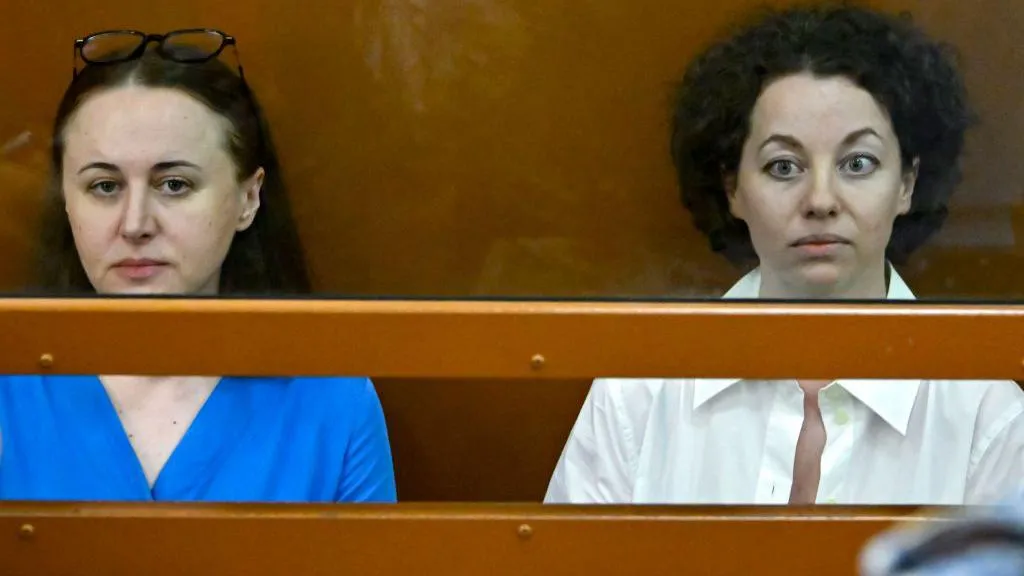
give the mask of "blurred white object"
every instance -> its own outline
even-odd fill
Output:
[[[1019,576],[1024,574],[1024,493],[1019,493],[1016,497],[996,506],[975,509],[962,516],[943,521],[901,526],[881,535],[870,542],[861,555],[860,569],[863,576],[971,576]]]
[[[12,153],[18,149],[24,147],[31,141],[32,135],[31,131],[24,131],[13,138],[9,140],[0,148],[0,152],[4,155]]]

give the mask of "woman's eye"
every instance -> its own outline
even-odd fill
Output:
[[[189,181],[179,178],[169,178],[160,182],[159,187],[162,192],[169,195],[174,196],[186,194],[188,192],[193,188]]]
[[[784,159],[770,162],[765,168],[766,172],[773,177],[780,179],[789,179],[794,177],[800,172],[800,168],[794,161]]]
[[[857,154],[843,161],[840,166],[841,171],[847,172],[859,176],[868,175],[875,171],[879,165],[879,161],[875,158],[869,155],[863,154]]]
[[[112,180],[103,180],[92,183],[89,187],[88,190],[92,193],[98,196],[111,196],[117,193],[119,186],[117,182]]]

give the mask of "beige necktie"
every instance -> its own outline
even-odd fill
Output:
[[[793,483],[789,503],[794,504],[815,504],[820,478],[821,459],[826,441],[826,433],[818,401],[818,391],[821,387],[811,386],[804,390],[804,419],[797,442],[793,474]]]

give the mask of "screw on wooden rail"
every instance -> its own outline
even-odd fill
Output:
[[[30,539],[34,536],[35,532],[35,527],[31,524],[23,524],[19,530],[19,537],[22,539]]]
[[[43,353],[39,359],[39,365],[43,368],[49,368],[53,366],[54,362],[54,358],[52,354],[48,353]]]
[[[518,527],[517,532],[519,538],[525,540],[531,538],[533,534],[533,530],[531,526],[527,524],[523,524]]]
[[[543,368],[546,362],[546,360],[544,356],[540,354],[535,354],[531,359],[530,365],[533,370],[539,370]]]

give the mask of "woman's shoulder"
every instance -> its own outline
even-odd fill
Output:
[[[1001,404],[1018,404],[1024,402],[1024,391],[1019,384],[1011,380],[921,380],[929,394],[940,397],[944,400],[971,403],[971,399],[976,404],[986,401]]]
[[[325,387],[338,391],[350,392],[372,389],[373,385],[370,379],[364,376],[293,376],[275,377],[251,376],[232,378],[248,385],[259,386],[282,387],[294,391],[318,390]]]
[[[39,391],[44,381],[44,377],[40,375],[0,375],[0,411],[3,411],[7,408],[14,409],[15,406],[23,403],[21,397],[38,395]],[[0,419],[2,419],[2,414],[0,414]]]
[[[341,413],[351,414],[374,409],[380,404],[372,381],[366,376],[345,377],[339,376],[297,376],[295,377],[254,377],[239,379],[238,383],[251,389],[252,393],[284,406],[291,406],[310,412],[320,412],[330,416],[335,416]]]
[[[24,375],[8,375],[0,374],[0,386],[7,386],[23,384],[40,384],[49,379],[50,377],[38,374]]]
[[[976,427],[986,427],[992,425],[1003,425],[1024,415],[1024,392],[1019,384],[1010,380],[923,380],[928,395],[943,413],[958,412],[964,421],[969,421]]]
[[[666,386],[685,386],[693,382],[689,379],[632,378],[598,378],[593,381],[591,389],[591,394],[606,395],[615,402],[639,402],[647,401],[651,398],[658,395]]]
[[[643,426],[648,419],[653,406],[665,403],[675,403],[686,397],[688,390],[692,388],[694,381],[690,379],[638,378],[600,378],[593,381],[587,400],[592,407],[604,411],[612,418],[629,420],[629,426],[638,427]]]
[[[319,391],[326,387],[336,393],[349,394],[363,394],[374,390],[372,382],[368,377],[362,376],[295,376],[282,379],[289,387],[299,391],[315,390]]]
[[[17,394],[21,395],[39,393],[52,386],[68,386],[86,381],[94,381],[96,377],[92,375],[45,375],[41,374],[9,375],[0,374],[0,394]]]

